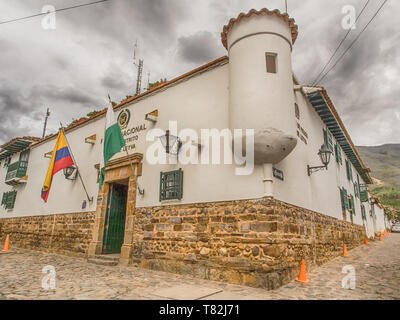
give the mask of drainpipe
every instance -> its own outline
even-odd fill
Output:
[[[272,168],[272,164],[270,163],[264,163],[263,166],[263,175],[264,193],[264,197],[273,197],[273,187]]]

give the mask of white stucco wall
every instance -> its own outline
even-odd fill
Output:
[[[69,213],[87,211],[94,211],[96,207],[97,189],[97,171],[94,167],[95,164],[100,162],[100,144],[91,145],[84,142],[85,138],[95,133],[104,135],[104,118],[101,118],[95,121],[91,121],[88,125],[80,127],[74,130],[70,130],[66,135],[69,142],[89,194],[94,197],[94,201],[90,204],[87,200],[85,192],[79,179],[72,181],[65,179],[62,171],[58,172],[53,178],[50,192],[48,202],[45,204],[41,197],[41,191],[49,163],[50,159],[44,157],[44,154],[53,150],[56,138],[53,138],[43,143],[31,148],[28,162],[27,173],[28,179],[26,184],[20,184],[14,187],[9,186],[4,183],[7,169],[2,167],[0,170],[1,181],[0,186],[0,193],[14,189],[17,191],[16,201],[12,210],[6,210],[1,206],[0,211],[1,217],[12,217],[47,214],[58,213]],[[11,163],[18,161],[19,154],[14,154]],[[85,209],[82,209],[82,203],[85,199],[87,203]]]
[[[376,223],[375,221],[376,219],[371,206],[369,203],[364,203],[366,210],[366,221],[365,226],[367,237],[369,237],[370,238],[375,236]]]
[[[146,158],[146,151],[152,142],[146,142],[146,134],[151,128],[167,129],[170,120],[176,120],[178,124],[178,132],[185,128],[193,128],[199,132],[203,128],[212,128],[223,129],[229,126],[228,101],[228,65],[224,64],[143,98],[121,108],[115,112],[116,118],[121,110],[128,108],[132,115],[127,129],[145,125],[146,130],[137,133],[136,148],[128,150],[130,154],[137,152],[145,154],[142,175],[138,180],[141,189],[145,190],[144,196],[137,195],[137,206],[142,207],[159,205],[159,182],[160,172],[182,168],[184,172],[183,200],[164,203],[189,203],[258,198],[263,196],[262,167],[257,165],[250,176],[235,176],[236,164],[228,165],[183,165],[179,164],[153,165],[149,164]],[[50,159],[43,157],[44,153],[53,150],[55,138],[34,146],[31,150],[27,172],[28,178],[27,184],[14,187],[18,192],[14,209],[8,211],[1,207],[0,217],[8,217],[87,211],[96,210],[97,182],[97,171],[93,166],[100,162],[101,141],[104,134],[104,117],[100,117],[66,133],[90,196],[94,196],[94,201],[82,210],[82,202],[87,198],[79,180],[72,181],[66,180],[60,171],[54,178],[48,202],[44,203],[39,195]],[[300,140],[292,153],[275,167],[284,172],[284,182],[274,178],[274,194],[277,199],[338,218],[342,219],[339,187],[345,187],[349,194],[354,194],[353,184],[348,181],[344,164],[346,157],[342,152],[343,165],[338,165],[333,154],[327,171],[315,172],[308,178],[306,165],[321,165],[317,152],[323,141],[323,123],[301,92],[296,91],[296,100],[300,109],[300,125],[308,132],[308,145]],[[355,197],[356,214],[353,219],[355,223],[363,225],[359,199]],[[146,120],[144,115],[156,109],[160,110],[158,120],[155,124]],[[85,143],[84,138],[97,133],[97,140],[95,146]],[[0,183],[0,194],[13,188]],[[0,166],[0,177],[4,182],[6,169]],[[297,118],[284,120],[291,121],[297,127]],[[11,162],[17,161],[19,156],[15,154]],[[126,155],[122,150],[115,158]],[[367,217],[369,210],[368,203],[364,203],[366,207]],[[353,166],[353,178],[358,174]]]
[[[385,220],[384,209],[379,207],[378,205],[374,205],[374,207],[376,218],[376,228],[375,232],[378,233],[384,232],[385,230]]]
[[[257,16],[243,20],[234,26],[228,36],[228,48],[234,41],[241,39],[229,49],[230,61],[224,60],[211,67],[147,95],[119,108],[115,113],[115,118],[123,109],[129,109],[131,116],[127,129],[142,126],[143,130],[125,137],[138,139],[127,144],[136,146],[127,152],[144,154],[142,176],[138,178],[139,187],[145,190],[144,196],[137,195],[137,207],[160,205],[159,196],[160,172],[183,168],[183,198],[179,201],[170,201],[161,205],[261,198],[264,194],[262,165],[256,165],[251,175],[235,175],[236,164],[149,164],[146,151],[154,143],[145,139],[151,129],[168,130],[170,121],[177,121],[177,132],[170,133],[184,138],[180,130],[187,128],[194,129],[200,137],[200,129],[248,128],[253,129],[275,128],[287,134],[296,136],[298,122],[307,133],[307,144],[298,139],[297,146],[286,158],[273,166],[284,173],[284,182],[273,177],[273,194],[278,199],[302,207],[342,219],[340,188],[345,187],[349,195],[354,195],[353,183],[347,179],[345,163],[346,157],[342,151],[343,165],[338,165],[333,154],[327,171],[314,172],[309,178],[306,165],[316,166],[321,165],[317,152],[323,143],[323,129],[325,125],[301,91],[294,91],[291,63],[291,34],[287,23],[277,18]],[[15,187],[18,192],[14,210],[0,209],[0,217],[6,217],[87,211],[96,210],[97,184],[97,171],[93,166],[100,162],[105,117],[102,116],[66,133],[90,196],[95,199],[82,210],[82,202],[87,198],[79,180],[67,181],[61,172],[54,177],[48,203],[44,203],[40,197],[40,193],[49,162],[43,155],[54,148],[55,138],[36,145],[31,150],[27,174],[29,178],[27,184]],[[267,74],[265,52],[277,53],[277,74]],[[354,196],[356,213],[353,220],[357,224],[363,224],[359,199]],[[154,123],[145,119],[145,115],[157,109],[159,113],[158,121]],[[84,142],[84,138],[95,134],[98,138],[94,146]],[[295,100],[300,110],[300,121],[296,119],[294,109]],[[12,188],[0,182],[0,194]],[[6,168],[0,168],[0,177],[4,180]],[[209,150],[203,145],[200,151],[200,156]],[[127,155],[122,151],[113,158]],[[358,174],[353,166],[353,179]]]
[[[340,193],[340,188],[344,187],[347,191],[348,195],[353,195],[356,213],[353,217],[354,223],[363,225],[360,199],[355,196],[353,183],[357,180],[357,171],[352,164],[353,181],[350,181],[347,177],[345,162],[347,158],[342,149],[342,165],[336,162],[335,152],[331,155],[331,159],[327,170],[318,171],[313,173],[309,177],[307,173],[307,165],[314,166],[318,166],[322,165],[319,157],[317,153],[324,141],[323,131],[326,127],[323,122],[309,102],[300,91],[296,91],[295,96],[300,112],[300,119],[294,118],[286,120],[300,125],[308,134],[307,145],[300,138],[295,148],[290,155],[274,167],[284,172],[285,181],[274,179],[274,194],[277,199],[327,214],[342,220],[342,213]],[[336,139],[332,137],[333,147],[336,143]],[[347,212],[347,220],[350,221],[350,214]],[[360,183],[365,183],[360,176],[359,176]],[[368,209],[368,203],[364,203],[367,211]]]

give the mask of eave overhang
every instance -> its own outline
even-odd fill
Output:
[[[1,146],[2,150],[0,152],[0,160],[6,158],[15,153],[20,152],[27,148],[34,142],[39,140],[39,138],[34,138],[25,137],[21,138],[15,138]]]
[[[370,170],[363,162],[356,148],[350,138],[339,116],[326,92],[323,88],[312,88],[312,90],[308,90],[306,94],[310,102],[324,123],[328,128],[345,153],[348,158],[354,166],[359,174],[367,184],[373,184],[370,174],[369,175]]]
[[[0,161],[8,157],[12,154],[10,151],[6,150],[1,150],[0,153]]]

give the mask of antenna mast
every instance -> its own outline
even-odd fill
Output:
[[[49,108],[47,108],[45,119],[43,130],[42,138],[46,137],[45,136],[47,126],[47,122],[48,118],[50,115]]]
[[[136,95],[139,95],[141,92],[142,77],[144,60],[143,59],[139,59],[139,63],[137,65],[136,60],[136,54],[137,46],[137,42],[136,40],[134,47],[134,55],[133,60],[134,65],[138,68],[137,76],[136,89]]]

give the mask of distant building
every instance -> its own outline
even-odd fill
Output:
[[[299,260],[304,256],[308,263],[322,263],[340,254],[344,242],[350,249],[362,243],[365,234],[371,237],[385,228],[383,209],[378,203],[372,205],[367,188],[371,181],[369,170],[364,164],[325,89],[301,85],[293,74],[291,62],[292,47],[297,37],[297,26],[287,14],[265,9],[240,15],[223,28],[222,41],[229,54],[134,97],[129,98],[113,108],[128,147],[114,157],[107,165],[106,182],[99,192],[98,187],[99,166],[104,135],[105,111],[67,127],[66,134],[84,182],[93,201],[88,200],[79,179],[66,179],[62,173],[55,174],[47,204],[42,201],[40,193],[57,135],[39,139],[27,137],[14,139],[3,145],[0,154],[0,193],[3,197],[0,213],[0,237],[11,234],[11,240],[15,245],[41,250],[93,257],[108,253],[121,253],[120,262],[124,264],[134,263],[143,267],[181,273],[189,273],[199,277],[268,288],[274,288],[290,280],[297,273]],[[244,129],[254,129],[254,171],[248,175],[237,175],[238,164],[212,164],[212,147],[203,141],[191,141],[181,129],[192,128],[201,137],[201,129]],[[177,132],[169,132],[181,139],[183,143],[190,142],[198,151],[198,157],[210,152],[210,164],[151,164],[146,157],[150,146],[160,142],[157,136],[151,141],[145,140],[151,129],[159,129],[161,137],[169,129],[170,121],[177,121]],[[311,173],[308,167],[322,166],[318,152],[323,144],[333,153],[327,168]],[[183,157],[176,143],[168,158]]]

